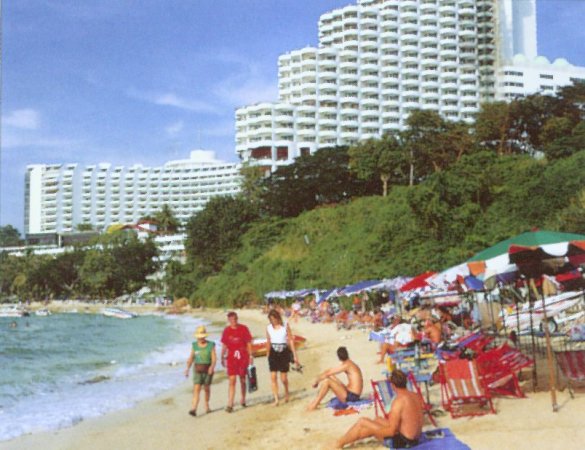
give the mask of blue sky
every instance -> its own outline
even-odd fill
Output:
[[[214,149],[222,160],[237,161],[234,151],[234,111],[236,107],[263,100],[275,100],[277,96],[277,58],[281,53],[317,43],[317,24],[320,14],[353,2],[347,0],[19,0],[3,3],[2,108],[2,134],[0,194],[0,223],[13,225],[23,232],[24,196],[24,173],[27,165],[37,163],[96,163],[160,165],[168,160],[185,158],[193,148]],[[565,57],[573,64],[585,66],[585,52],[580,44],[585,41],[585,0],[538,0],[538,27],[539,53],[550,58]]]

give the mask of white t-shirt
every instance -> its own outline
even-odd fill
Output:
[[[406,345],[413,342],[413,337],[412,328],[411,324],[405,323],[401,323],[392,328],[389,334],[388,340],[392,343],[398,343],[402,345]]]
[[[287,344],[287,326],[285,322],[283,325],[276,329],[270,323],[267,327],[267,331],[270,338],[271,344]]]

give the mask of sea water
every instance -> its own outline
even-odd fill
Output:
[[[89,314],[59,314],[45,317],[0,318],[0,441],[8,440],[23,434],[52,430],[73,425],[85,419],[101,415],[111,411],[131,407],[139,401],[178,385],[184,378],[185,362],[189,355],[193,330],[204,321],[194,318],[171,319],[163,316],[142,316],[127,320]],[[16,322],[14,329],[11,322]]]

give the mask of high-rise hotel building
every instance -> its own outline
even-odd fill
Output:
[[[515,97],[539,91],[552,92],[560,85],[585,78],[585,69],[574,67],[563,61],[552,64],[537,55],[536,20],[536,0],[357,0],[357,3],[323,14],[319,21],[319,47],[308,47],[281,55],[278,61],[279,99],[274,103],[261,103],[240,108],[236,112],[236,151],[243,161],[273,169],[290,163],[299,155],[315,152],[318,148],[349,144],[403,128],[410,111],[420,109],[436,111],[448,119],[472,121],[482,102]]]
[[[236,194],[240,188],[239,165],[216,160],[213,151],[196,150],[191,152],[190,158],[185,160],[169,161],[161,167],[147,167],[136,165],[130,167],[114,166],[106,163],[84,166],[76,164],[28,165],[25,180],[25,229],[27,234],[72,232],[80,224],[90,224],[98,230],[103,229],[114,223],[135,223],[145,216],[154,214],[166,204],[172,209],[175,216],[184,223],[195,213],[203,209],[208,200],[215,196]]]

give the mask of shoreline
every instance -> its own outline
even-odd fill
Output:
[[[131,448],[152,449],[167,448],[186,449],[195,447],[199,449],[240,448],[271,449],[284,443],[290,448],[324,448],[343,433],[360,417],[374,417],[374,407],[353,415],[334,417],[332,410],[322,407],[311,414],[304,411],[315,392],[310,386],[312,379],[321,371],[337,364],[335,349],[341,345],[347,346],[351,357],[361,366],[364,373],[364,395],[371,393],[368,379],[380,379],[383,366],[375,364],[377,345],[369,341],[365,332],[357,330],[337,331],[334,324],[312,324],[302,318],[298,324],[291,323],[293,331],[307,337],[307,346],[299,351],[300,361],[306,367],[303,375],[290,371],[291,402],[274,407],[272,401],[266,358],[255,358],[258,374],[259,390],[247,397],[248,408],[239,407],[239,392],[236,397],[234,414],[223,412],[227,397],[227,378],[218,372],[211,389],[211,413],[189,417],[192,388],[191,379],[186,380],[176,387],[153,398],[142,401],[134,407],[86,420],[72,427],[54,431],[25,435],[9,441],[0,442],[0,449],[94,449]],[[437,418],[440,427],[448,427],[462,441],[474,449],[511,448],[525,450],[560,448],[567,450],[580,449],[585,441],[585,431],[582,426],[585,395],[577,391],[575,398],[571,400],[567,391],[557,393],[560,412],[552,413],[549,392],[531,393],[523,386],[528,398],[520,399],[494,398],[497,414],[473,418],[451,419],[447,414]],[[240,322],[249,326],[254,337],[262,336],[267,322],[260,310],[239,310]],[[225,323],[225,310],[192,310],[187,314],[212,322]],[[431,387],[431,403],[440,404],[439,385]],[[383,448],[375,441],[365,441],[358,448]],[[179,362],[176,370],[184,371],[184,362]],[[189,342],[185,342],[185,361],[187,357]],[[204,412],[201,402],[198,411]]]

